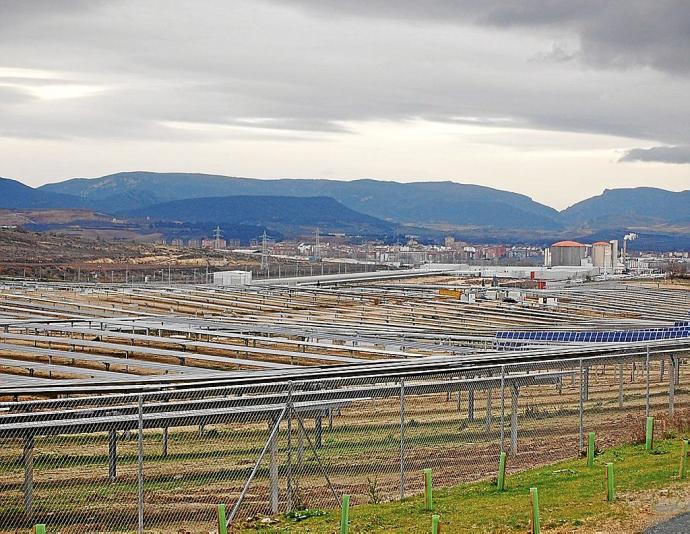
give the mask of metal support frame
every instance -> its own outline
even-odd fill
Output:
[[[162,439],[162,457],[167,457],[168,453],[169,432],[169,428],[166,426],[167,427],[163,427],[162,432],[163,430]]]
[[[245,497],[249,487],[254,478],[265,455],[275,438],[278,432],[280,424],[284,417],[288,409],[287,404],[276,419],[272,429],[253,468],[242,489],[240,494],[227,519],[227,525],[230,526],[236,515],[239,508]]]
[[[108,477],[110,482],[115,482],[117,477],[117,434],[116,430],[112,429],[109,431],[108,446]]]
[[[668,394],[669,410],[669,415],[673,417],[674,412],[676,376],[677,358],[671,354],[669,362],[669,370],[668,374],[669,378],[669,390]]]
[[[517,455],[518,426],[518,402],[519,388],[517,384],[513,383],[510,389],[511,395],[511,455]]]
[[[648,417],[650,416],[650,350],[648,345],[646,348],[645,373],[646,371],[646,384],[645,407],[645,416]]]
[[[24,510],[27,519],[31,520],[33,516],[33,482],[34,438],[33,433],[24,437],[23,454],[24,476],[23,490],[24,496]]]
[[[139,394],[138,399],[138,480],[138,534],[143,534],[144,530],[144,473],[143,432],[143,396]]]
[[[505,367],[503,364],[501,367],[500,394],[500,451],[503,452],[504,450],[505,432]]]
[[[269,459],[269,468],[270,500],[271,512],[274,514],[278,513],[279,509],[279,473],[277,460],[278,458],[278,452],[277,433],[269,439],[270,454]],[[269,434],[276,424],[276,420],[269,421]]]
[[[317,449],[321,449],[323,440],[322,438],[323,434],[323,428],[322,421],[323,417],[320,413],[315,416],[315,443]]]
[[[582,451],[584,448],[584,377],[583,362],[581,358],[579,361],[580,384],[579,407],[579,451]]]

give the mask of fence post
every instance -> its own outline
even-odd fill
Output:
[[[619,389],[618,398],[619,408],[623,408],[624,396],[624,365],[622,362],[618,364],[619,384]]]
[[[587,459],[587,463],[588,467],[592,467],[594,465],[595,447],[595,432],[589,432],[588,437]]]
[[[650,354],[649,347],[647,344],[646,349],[646,405],[645,403],[646,414],[647,418],[650,414]]]
[[[341,511],[340,534],[348,534],[349,526],[349,506],[350,496],[346,494],[342,498]]]
[[[606,463],[607,487],[607,501],[612,502],[615,500],[614,472],[614,463]]]
[[[400,500],[404,499],[405,495],[405,382],[403,378],[400,381],[400,445],[399,449],[400,463]]]
[[[33,528],[33,534],[46,534],[46,525],[44,524],[35,524]]]
[[[686,439],[682,440],[681,447],[681,454],[679,472],[679,479],[686,479],[687,467],[688,441],[687,439]]]
[[[654,418],[650,416],[646,418],[646,425],[645,448],[647,450],[651,450],[653,447],[653,438],[654,422]]]
[[[143,464],[144,460],[143,449],[143,395],[138,395],[138,531],[137,529],[138,534],[143,534],[144,530],[144,469]]]
[[[424,480],[424,494],[425,498],[424,507],[425,510],[429,511],[433,510],[433,494],[432,475],[432,471],[429,467],[423,470]]]
[[[217,507],[217,516],[218,530],[218,534],[227,534],[228,530],[227,531],[226,512],[226,508],[225,504],[219,504]]]
[[[497,487],[499,491],[504,491],[505,487],[505,477],[506,457],[506,453],[501,450],[499,458],[499,469],[498,474]]]
[[[532,504],[531,511],[531,530],[532,534],[540,534],[540,523],[539,508],[538,489],[535,487],[530,488],[531,504]]]
[[[432,516],[432,528],[431,530],[432,534],[439,534],[440,531],[439,526],[440,516],[436,514]]]

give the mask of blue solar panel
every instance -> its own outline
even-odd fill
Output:
[[[496,338],[504,340],[535,340],[559,342],[623,342],[646,341],[690,337],[690,321],[678,321],[671,327],[660,327],[632,330],[604,331],[581,331],[577,332],[567,331],[507,331],[497,332]],[[518,346],[517,342],[509,344]]]

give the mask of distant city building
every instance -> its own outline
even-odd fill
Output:
[[[213,250],[220,249],[226,249],[226,243],[225,239],[214,239],[206,238],[201,240],[201,247],[207,249]]]
[[[177,247],[183,247],[184,245],[184,240],[177,238],[171,240],[171,245]]]
[[[194,248],[196,249],[201,248],[201,241],[198,239],[189,239],[187,243],[187,247],[190,248]]]

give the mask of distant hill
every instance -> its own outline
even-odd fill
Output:
[[[371,180],[350,181],[297,179],[266,180],[186,173],[125,172],[94,179],[75,179],[43,186],[39,190],[76,196],[87,202],[93,208],[108,212],[132,210],[168,201],[192,198],[255,195],[305,197],[331,197],[351,209],[380,218],[405,224],[428,224],[441,223],[462,226],[486,226],[498,228],[537,228],[554,230],[561,228],[558,211],[533,201],[527,196],[481,186],[446,182],[425,182],[405,183]]]
[[[690,226],[690,190],[679,192],[674,192],[656,188],[641,187],[622,189],[606,190],[600,195],[582,201],[564,210],[561,215],[565,223],[570,226],[596,228],[607,228],[627,226],[634,227],[664,225]]]
[[[55,208],[63,209],[68,208],[80,208],[84,207],[84,201],[76,197],[58,192],[54,192],[37,189],[32,188],[15,180],[4,178],[0,178],[0,208],[5,209]]]
[[[125,216],[138,219],[147,218],[153,221],[176,221],[188,223],[208,223],[233,226],[242,225],[258,225],[280,230],[289,229],[307,229],[311,232],[317,226],[324,232],[346,232],[352,234],[381,236],[393,233],[394,228],[392,224],[368,215],[359,213],[344,206],[330,197],[243,196],[197,198],[172,201],[142,208],[120,212]]]

